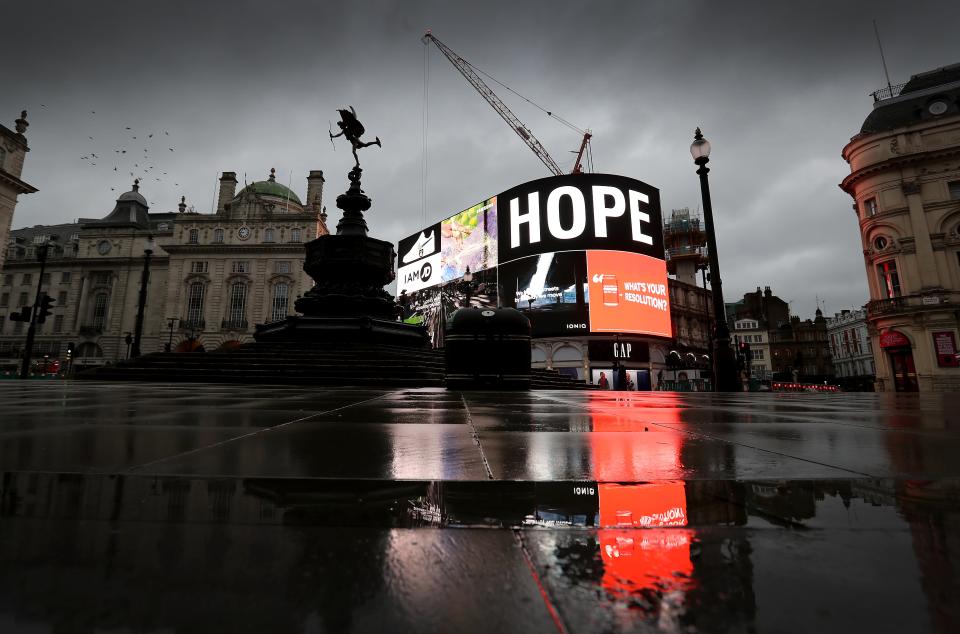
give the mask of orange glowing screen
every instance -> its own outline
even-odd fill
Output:
[[[665,261],[636,253],[590,250],[587,254],[587,267],[589,287],[589,312],[590,330],[594,332],[619,332],[671,337],[672,333]]]

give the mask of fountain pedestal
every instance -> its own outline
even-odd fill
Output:
[[[394,263],[396,255],[392,243],[370,237],[363,213],[371,208],[371,199],[362,191],[360,180],[362,170],[356,166],[348,175],[351,184],[347,191],[336,198],[337,207],[344,211],[335,235],[324,235],[306,244],[305,270],[315,282],[315,286],[295,301],[295,310],[302,315],[290,316],[281,321],[258,325],[254,337],[259,342],[304,341],[335,341],[339,343],[350,340],[416,347],[427,347],[429,340],[425,327],[399,322],[400,306],[383,287],[395,279]]]

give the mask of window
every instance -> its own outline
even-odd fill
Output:
[[[873,245],[877,251],[885,249],[888,245],[888,241],[885,237],[881,236],[874,239]]]
[[[247,287],[244,283],[239,282],[232,284],[229,310],[229,315],[228,320],[234,324],[238,324],[244,320],[247,291]]]
[[[191,264],[191,273],[208,273],[208,261],[193,261]]]
[[[875,198],[871,198],[866,200],[865,200],[863,204],[864,208],[864,212],[865,216],[869,217],[877,215],[878,209],[877,204]]]
[[[13,275],[11,274],[7,274],[4,276],[4,280],[3,284],[6,286],[12,286],[13,284]]]
[[[900,285],[895,261],[892,260],[877,264],[878,281],[885,298],[890,298],[899,297],[901,293]]]
[[[33,244],[39,245],[48,242],[49,236],[45,234],[38,234],[33,237]]]
[[[22,334],[24,322],[20,321],[16,321],[18,322],[14,322],[13,334],[18,335]]]
[[[290,274],[290,261],[278,261],[276,264],[276,272],[282,274]]]
[[[6,316],[4,315],[0,315],[0,334],[3,334],[3,328],[4,330]],[[1,348],[0,349],[0,356],[4,356],[1,354],[5,351]],[[0,345],[4,343],[10,343],[8,342],[2,342]]]
[[[0,307],[8,307],[9,305],[10,294],[8,293],[3,293],[1,294],[0,295]]]
[[[249,273],[249,261],[234,261],[232,265],[232,273]]]
[[[94,328],[102,331],[105,325],[108,301],[108,296],[103,293],[95,295],[93,318],[93,326]]]
[[[50,273],[44,273],[41,277],[41,284],[45,286],[45,285],[49,285],[50,281]]]
[[[32,274],[28,273],[24,273],[22,277],[22,281],[21,284],[23,285],[27,285],[32,284]]]
[[[952,200],[960,200],[960,181],[952,181],[948,182],[948,186],[949,198]]]
[[[297,228],[291,229],[291,242],[301,242],[301,229]]]
[[[28,294],[25,292],[21,292],[19,296],[19,301],[17,306],[20,307],[27,305],[27,301]]]
[[[214,231],[214,243],[224,243],[224,230],[221,228],[216,228]]]
[[[92,280],[93,284],[98,285],[109,285],[111,280],[111,272],[107,271],[97,271],[92,274]]]
[[[53,334],[58,334],[62,332],[63,328],[64,316],[62,315],[54,315]]]
[[[199,244],[199,233],[198,229],[189,229],[189,238],[188,242],[191,244]]]
[[[285,283],[279,283],[274,286],[273,300],[271,314],[271,321],[277,321],[285,319],[287,315],[288,305],[288,285]]]
[[[264,237],[264,242],[274,242],[274,230],[275,229],[269,228],[265,230]]]
[[[61,283],[64,284],[69,284],[71,281],[71,273],[69,272],[63,272],[61,275]]]
[[[79,240],[79,233],[74,233],[70,235],[70,241],[75,241]]]
[[[764,360],[764,350],[760,349],[751,350],[751,355],[753,360]]]
[[[59,291],[57,295],[56,304],[58,306],[62,306],[66,305],[67,299],[67,291]]]
[[[199,282],[195,282],[190,285],[188,294],[187,311],[186,321],[193,325],[200,324],[203,320],[203,307],[205,291],[205,287],[203,283]]]
[[[157,227],[158,231],[167,231],[169,227],[168,223],[159,223]]]
[[[36,256],[36,251],[34,247],[28,247],[26,250],[26,258],[28,259],[32,259]]]

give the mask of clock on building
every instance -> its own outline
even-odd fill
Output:
[[[250,237],[251,233],[249,227],[243,226],[239,228],[237,235],[240,240],[246,240]]]
[[[948,105],[945,101],[941,100],[935,100],[928,105],[928,110],[932,115],[938,116],[943,114],[948,110]]]
[[[102,255],[105,255],[110,252],[111,248],[110,242],[106,240],[103,240],[98,243],[97,248],[98,252]]]

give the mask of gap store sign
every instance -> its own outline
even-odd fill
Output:
[[[441,297],[452,294],[445,285],[461,278],[468,265],[477,279],[487,281],[475,304],[517,307],[530,317],[535,337],[612,332],[631,333],[672,337],[659,194],[657,189],[638,180],[607,174],[582,174],[546,178],[525,183],[486,200],[399,242],[398,292],[406,291],[408,295],[433,289]],[[449,297],[450,311],[457,306],[456,297]]]

